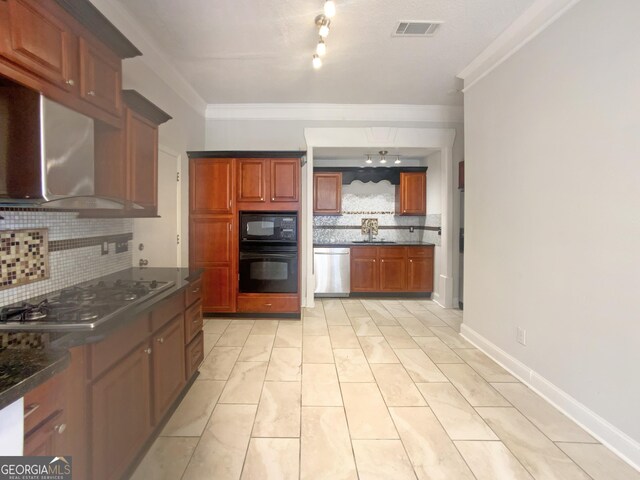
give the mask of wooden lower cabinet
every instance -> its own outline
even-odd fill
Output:
[[[300,303],[298,294],[239,294],[237,308],[238,312],[245,313],[296,313],[300,311]]]
[[[155,424],[160,421],[164,413],[178,396],[185,383],[184,373],[185,369],[184,340],[184,316],[181,314],[172,320],[163,328],[153,335],[152,348],[153,383],[152,387],[153,393],[154,417]]]
[[[67,427],[66,426],[65,411],[58,411],[45,422],[33,431],[25,436],[24,445],[24,456],[56,456],[66,452],[66,444],[65,440]]]
[[[92,444],[92,476],[93,480],[119,479],[133,460],[151,432],[152,428],[152,405],[150,381],[152,349],[148,343],[142,343],[90,387],[91,408],[90,413],[92,432],[91,440]]]
[[[351,291],[355,293],[394,292],[400,293],[405,292],[422,292],[427,293],[433,291],[433,247],[404,247],[390,246],[376,247],[364,246],[351,248]]]

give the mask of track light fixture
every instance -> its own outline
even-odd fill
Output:
[[[336,13],[336,5],[334,0],[325,0],[324,9],[324,15],[328,18],[332,18]]]
[[[316,54],[314,54],[313,57],[312,64],[314,69],[318,69],[321,68],[322,64],[322,61],[320,57]]]
[[[320,38],[316,47],[316,51],[314,55],[312,64],[315,69],[319,69],[322,65],[321,57],[326,56],[327,48],[325,41],[330,32],[331,18],[335,16],[336,12],[336,4],[335,0],[325,0],[323,9],[324,13],[316,16],[314,21],[317,27]]]

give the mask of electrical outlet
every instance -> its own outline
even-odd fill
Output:
[[[106,255],[109,254],[109,245],[107,241],[103,241],[101,245],[101,253],[102,255]]]
[[[410,233],[413,233],[415,229],[415,228],[414,226],[410,226],[409,229]]]
[[[128,250],[128,243],[127,239],[122,241],[117,241],[115,244],[115,254],[120,253],[127,252]]]
[[[520,327],[517,327],[516,338],[517,342],[523,345],[524,346],[526,346],[526,330]]]

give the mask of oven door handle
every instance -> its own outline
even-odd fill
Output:
[[[258,259],[281,258],[287,258],[292,259],[296,257],[296,253],[286,254],[265,253],[259,254],[250,254],[240,252],[240,259]]]

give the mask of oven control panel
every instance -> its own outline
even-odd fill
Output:
[[[296,236],[296,217],[282,217],[280,222],[281,236],[282,240],[294,240],[295,242]]]

